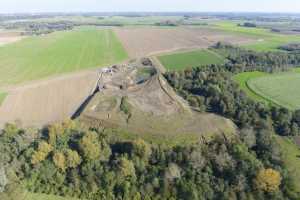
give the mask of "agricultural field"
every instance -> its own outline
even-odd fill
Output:
[[[19,42],[0,47],[0,87],[3,86],[21,83],[63,73],[85,69],[98,67],[120,62],[127,58],[127,54],[118,40],[113,31],[106,29],[86,28],[74,31],[57,32],[44,36],[39,36],[27,38]]]
[[[92,70],[88,71],[83,71],[62,75],[45,80],[35,81],[32,83],[15,87],[9,90],[8,94],[4,93],[0,93],[0,100],[3,100],[2,105],[0,107],[0,127],[4,125],[7,122],[11,122],[20,121],[25,126],[40,126],[46,124],[64,120],[72,116],[86,99],[94,90],[98,79],[98,74],[97,70]]]
[[[180,70],[192,67],[199,66],[214,64],[220,64],[224,63],[224,58],[219,55],[216,53],[209,50],[203,49],[205,50],[200,50],[185,52],[171,54],[159,56],[159,59],[163,66],[168,70]]]
[[[254,79],[259,77],[266,76],[267,74],[267,73],[255,71],[256,72],[248,72],[240,73],[234,76],[233,79],[238,83],[239,83],[241,89],[249,96],[254,99],[258,101],[267,101],[261,97],[262,96],[256,94],[254,90],[253,92],[248,86],[248,82],[250,79]]]
[[[272,104],[279,105],[292,110],[300,109],[300,92],[299,88],[300,80],[300,76],[299,69],[296,69],[295,71],[282,73],[270,74],[259,72],[249,72],[238,74],[233,78],[239,83],[241,88],[251,97],[256,100],[261,101]]]
[[[190,50],[202,48],[207,48],[219,41],[224,41],[229,42],[233,44],[247,44],[255,42],[257,40],[254,38],[228,33],[200,27],[194,28],[188,28],[176,27],[172,28],[144,27],[129,27],[127,28],[115,28],[114,30],[120,39],[128,53],[130,57],[134,58],[165,53],[180,50]]]
[[[237,34],[241,36],[245,36],[255,38],[257,39],[257,41],[250,44],[241,45],[249,49],[259,51],[279,51],[278,47],[285,44],[296,42],[300,42],[300,35],[290,35],[282,34],[271,32],[271,30],[263,28],[251,28],[236,26],[240,22],[220,21],[216,21],[218,22],[213,22],[212,21],[211,26],[217,30],[221,30],[226,32],[231,33]]]

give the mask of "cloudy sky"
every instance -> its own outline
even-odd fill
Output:
[[[27,12],[75,12],[82,11],[101,12],[105,11],[109,12],[116,11],[114,12],[123,11],[206,11],[221,11],[225,12],[232,11],[265,12],[300,12],[300,0],[0,0],[0,13]]]

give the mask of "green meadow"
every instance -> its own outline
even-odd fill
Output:
[[[284,44],[295,42],[300,42],[300,36],[298,35],[287,35],[275,33],[270,31],[271,30],[260,28],[250,28],[237,26],[238,22],[220,21],[222,22],[218,22],[212,23],[212,27],[216,29],[222,30],[229,33],[233,33],[250,37],[257,39],[257,42],[255,42],[250,44],[242,45],[248,49],[259,51],[279,51],[278,47]]]
[[[112,30],[106,29],[86,28],[81,30],[57,32],[43,36],[36,36],[27,38],[19,42],[0,47],[0,86],[15,84],[42,78],[53,75],[85,69],[98,67],[120,62],[127,59],[127,54],[116,36]]]
[[[299,67],[289,72],[271,74],[260,72],[247,72],[238,74],[233,77],[234,80],[239,83],[241,89],[245,91],[250,97],[258,101],[266,102],[267,103],[277,105],[293,110],[300,109],[300,87],[299,89],[300,81],[300,73]]]
[[[197,51],[182,52],[165,55],[159,56],[158,58],[164,67],[168,70],[180,70],[193,67],[214,64],[223,64],[225,59],[216,53],[209,50],[195,50]]]

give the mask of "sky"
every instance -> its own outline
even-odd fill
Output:
[[[296,12],[300,13],[300,0],[0,0],[0,13],[30,12],[106,12],[141,11],[166,11],[170,12],[175,11],[188,11],[211,12]]]

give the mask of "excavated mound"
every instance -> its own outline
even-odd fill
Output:
[[[217,134],[234,135],[235,131],[235,125],[229,120],[213,114],[194,112],[185,101],[175,93],[173,89],[159,72],[156,71],[152,64],[146,66],[137,62],[131,64],[104,69],[98,82],[98,90],[87,104],[80,115],[79,119],[90,126],[99,127],[105,127],[122,129],[137,134],[142,134],[161,135],[174,137],[182,134],[187,135],[210,137]],[[151,73],[140,73],[144,71]]]

